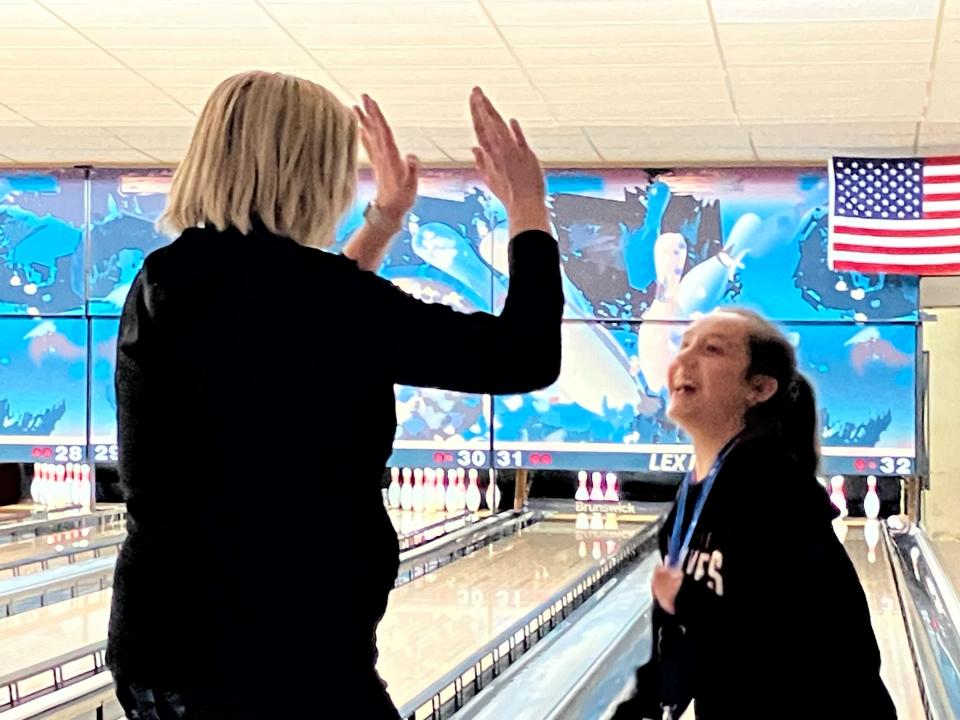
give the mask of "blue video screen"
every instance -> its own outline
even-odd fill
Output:
[[[388,248],[378,274],[412,296],[427,302],[444,304],[464,312],[491,311],[493,272],[484,255],[485,196],[467,176],[426,171],[422,174],[417,202],[404,220],[402,228]],[[396,386],[398,425],[391,464],[406,466],[482,466],[489,465],[491,397],[430,389]],[[369,176],[361,175],[357,199],[338,230],[331,252],[341,252],[354,232],[362,226],[364,209],[374,195],[375,188]],[[445,346],[424,348],[424,352],[449,352]],[[456,362],[455,353],[451,353],[451,362]]]
[[[90,253],[88,273],[88,314],[95,316],[119,316],[131,284],[146,258],[152,251],[169,243],[172,239],[157,231],[155,224],[165,206],[172,175],[170,171],[125,171],[97,170],[92,175],[90,183],[91,216],[90,221]]]
[[[0,317],[0,462],[79,461],[86,459],[85,449],[87,425],[87,320],[80,318],[22,318]]]
[[[547,173],[548,202],[559,243],[566,300],[565,318],[573,320],[687,320],[724,305],[744,305],[780,321],[851,321],[916,320],[919,281],[915,278],[829,271],[826,261],[828,191],[825,171],[770,168],[710,170],[680,170],[651,176],[641,171],[564,171]],[[495,299],[499,308],[507,283],[505,214],[495,199],[485,197],[483,202],[501,222],[490,232],[494,248],[492,263],[496,269]]]
[[[117,399],[114,379],[116,366],[116,354],[119,326],[119,319],[104,317],[90,320],[90,374],[89,378],[90,394],[89,455],[96,463],[111,463],[117,461]]]
[[[688,437],[667,418],[667,369],[688,323],[565,322],[563,364],[558,382],[538,393],[494,397],[494,457],[500,467],[552,467],[560,469],[605,468],[644,471],[687,471],[693,455]],[[818,395],[824,473],[908,474],[914,470],[916,413],[916,327],[912,324],[787,324],[780,326],[796,350],[800,369],[811,381]]]
[[[0,171],[0,315],[43,316],[66,315],[82,315],[84,311],[84,231],[85,217],[84,198],[85,178],[81,171],[6,171]]]

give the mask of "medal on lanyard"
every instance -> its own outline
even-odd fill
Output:
[[[734,438],[720,453],[702,482],[702,490],[693,511],[686,533],[683,533],[683,524],[686,513],[686,505],[694,473],[689,471],[682,482],[677,502],[674,525],[669,539],[667,565],[674,568],[680,567],[685,559],[694,533],[704,506],[717,475],[725,459],[736,442]]]

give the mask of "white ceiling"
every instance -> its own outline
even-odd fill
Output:
[[[481,84],[505,112],[520,119],[544,160],[553,164],[629,164],[823,162],[833,152],[904,154],[960,152],[960,0],[210,0],[0,0],[5,32],[0,48],[0,164],[105,163],[153,165],[178,161],[207,94],[221,78],[255,67],[302,75],[325,85],[352,104],[362,91],[377,97],[395,128],[403,148],[430,163],[461,163],[471,160],[466,98],[471,85]]]

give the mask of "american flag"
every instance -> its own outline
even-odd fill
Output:
[[[828,251],[828,265],[833,270],[914,275],[960,275],[960,157],[918,158],[862,158],[834,157],[830,167],[830,205]]]

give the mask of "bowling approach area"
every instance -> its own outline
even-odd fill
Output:
[[[524,493],[537,486],[537,475],[521,472],[508,477],[485,473],[493,483],[480,490],[479,472],[397,467],[384,474],[384,507],[394,521],[402,549],[401,566],[387,613],[379,628],[380,670],[404,718],[505,718],[522,706],[526,717],[549,717],[553,707],[563,708],[564,717],[603,718],[629,689],[633,669],[650,651],[651,572],[660,561],[655,542],[669,504],[634,499],[639,487],[634,477],[592,470],[564,473],[565,497],[527,497]],[[0,632],[4,661],[0,681],[0,718],[120,718],[103,657],[116,551],[125,536],[123,505],[98,504],[94,509],[24,504],[19,518],[0,524]],[[883,677],[903,718],[925,718],[924,697],[937,697],[936,684],[945,680],[936,652],[950,652],[952,636],[948,624],[956,597],[922,531],[898,513],[881,520],[876,478],[870,478],[857,498],[854,479],[822,478],[843,513],[834,524],[864,586],[883,659]],[[441,507],[439,477],[443,479],[445,502],[450,490],[475,495],[468,501],[455,495]],[[418,499],[430,487],[434,502]],[[491,497],[478,505],[476,493]]]

